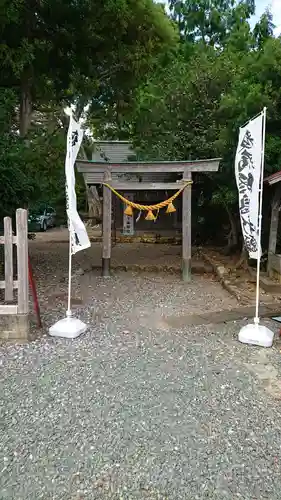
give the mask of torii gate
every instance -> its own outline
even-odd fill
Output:
[[[177,190],[184,185],[186,181],[192,180],[192,172],[214,172],[218,171],[220,158],[215,159],[188,161],[177,161],[171,162],[167,161],[147,162],[127,162],[117,163],[80,160],[76,161],[76,165],[79,172],[83,173],[85,181],[87,185],[108,183],[114,188],[123,191],[156,190]],[[182,194],[182,277],[184,281],[189,282],[191,277],[191,185],[186,187]],[[112,191],[107,187],[103,185],[103,225],[102,258],[102,275],[107,278],[110,274],[111,244]],[[146,173],[181,174],[183,180],[176,182],[142,182],[141,174],[148,174]],[[139,178],[139,182],[123,179],[126,174],[134,175],[138,174]]]

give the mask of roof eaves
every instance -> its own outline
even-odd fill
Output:
[[[98,140],[94,139],[94,143],[97,144],[132,144],[131,141],[127,141],[123,140],[119,141],[120,140]]]
[[[264,179],[264,183],[266,183],[270,185],[272,185],[281,181],[281,171],[279,171],[269,176]]]

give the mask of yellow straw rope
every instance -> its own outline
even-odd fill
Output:
[[[114,194],[118,197],[127,205],[132,207],[133,208],[143,211],[151,211],[158,210],[167,206],[175,200],[187,186],[192,184],[194,182],[192,181],[186,181],[185,183],[173,196],[166,200],[155,205],[141,205],[133,202],[129,200],[124,197],[110,185],[106,183],[103,183],[103,185],[110,189]]]

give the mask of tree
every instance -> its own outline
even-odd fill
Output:
[[[261,16],[261,18],[257,24],[255,25],[253,33],[254,35],[259,49],[261,49],[263,45],[268,39],[273,37],[274,31],[275,26],[273,22],[273,17],[270,11],[267,9],[265,13]]]
[[[184,57],[184,51],[179,50],[176,58],[163,69],[161,64],[148,75],[147,80],[139,89],[134,124],[134,141],[142,156],[152,159],[182,159],[218,156],[222,158],[220,172],[212,176],[197,178],[195,188],[195,199],[204,201],[205,236],[208,228],[212,227],[212,218],[214,213],[219,217],[221,225],[229,219],[233,243],[237,243],[238,229],[238,216],[237,191],[233,168],[239,127],[251,117],[261,111],[264,106],[268,106],[268,115],[266,143],[266,172],[270,173],[281,166],[280,119],[281,41],[272,37],[272,18],[268,11],[252,32],[248,20],[254,9],[254,2],[230,2],[208,1],[196,2],[196,6],[192,1],[187,0],[180,2],[171,2],[172,16],[181,20],[180,29],[185,44],[192,45],[188,58]],[[217,212],[217,206],[224,209]]]
[[[64,202],[64,173],[63,168],[58,168],[59,164],[63,165],[64,157],[65,139],[62,126],[54,117],[52,123],[43,121],[38,116],[38,128],[34,127],[28,142],[19,136],[15,123],[16,96],[13,91],[2,88],[0,94],[0,216],[13,215],[16,208],[26,206],[38,200],[44,200],[50,203],[54,201],[58,202],[60,197]]]
[[[144,73],[151,67],[151,61],[164,47],[176,43],[177,35],[173,25],[159,5],[155,5],[152,0],[79,0],[2,0],[0,7],[0,27],[1,43],[0,52],[1,66],[0,87],[1,91],[0,114],[3,118],[0,141],[1,154],[0,176],[2,188],[0,210],[1,214],[12,213],[16,207],[43,199],[49,202],[55,201],[60,204],[64,202],[64,159],[66,123],[61,109],[67,104],[74,103],[79,117],[87,103],[96,103],[101,110],[99,118],[110,115],[121,118],[121,110],[129,107],[134,91]]]
[[[177,22],[180,32],[186,41],[194,43],[199,42],[213,46],[222,46],[235,26],[248,19],[254,14],[255,8],[254,0],[241,0],[237,5],[235,0],[170,0],[169,4],[173,19]]]
[[[132,89],[133,81],[147,66],[150,56],[156,53],[165,44],[170,43],[175,36],[173,28],[160,6],[154,5],[153,0],[105,0],[101,2],[97,0],[47,0],[3,0],[0,19],[1,51],[2,68],[0,85],[15,89],[20,101],[20,131],[22,136],[26,135],[31,122],[32,108],[52,100],[58,103],[67,100],[75,100],[79,97],[88,98],[94,95],[98,100],[117,92],[116,86],[124,90]]]
[[[1,89],[0,96],[0,213],[1,217],[13,214],[14,210],[20,206],[24,206],[29,198],[31,198],[34,191],[34,185],[32,177],[29,177],[26,167],[24,157],[26,150],[25,144],[19,137],[17,133],[13,128],[13,122],[16,98],[12,90]]]

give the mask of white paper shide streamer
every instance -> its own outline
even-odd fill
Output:
[[[249,258],[258,259],[259,235],[259,213],[260,187],[262,163],[262,148],[264,111],[259,116],[240,129],[239,138],[235,162],[235,173],[239,196],[239,205],[241,224],[245,247],[249,254]]]
[[[71,114],[67,138],[67,150],[65,164],[66,186],[66,198],[68,222],[71,241],[71,250],[73,254],[90,247],[90,243],[86,229],[77,211],[77,201],[75,187],[75,175],[74,166],[82,141],[84,132],[80,124],[76,122]]]

